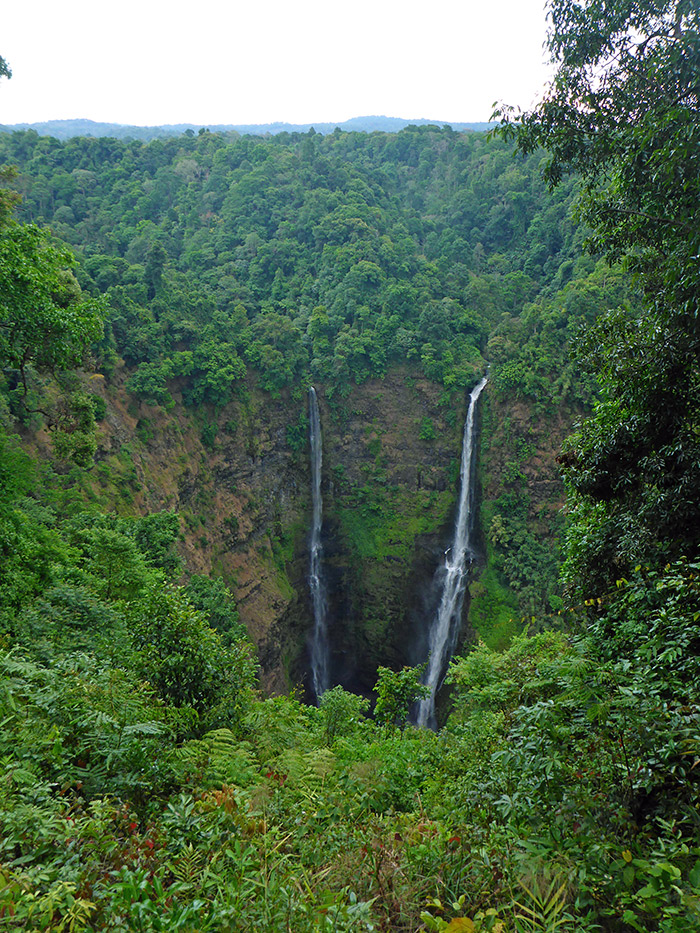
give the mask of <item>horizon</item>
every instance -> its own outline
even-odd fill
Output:
[[[11,123],[1,122],[0,126],[12,127],[57,124],[84,123],[114,126],[125,128],[133,127],[142,129],[161,128],[196,127],[206,128],[210,126],[218,127],[257,126],[263,127],[268,126],[312,126],[342,125],[359,121],[380,120],[440,126],[447,125],[478,125],[497,122],[490,120],[468,120],[434,119],[427,117],[407,117],[388,114],[368,113],[354,115],[344,120],[329,119],[325,120],[296,121],[284,120],[250,121],[236,123],[220,121],[181,121],[165,123],[140,123],[103,120],[82,116],[56,118],[44,120],[18,121]]]

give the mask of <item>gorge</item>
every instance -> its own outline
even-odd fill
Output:
[[[434,127],[414,127],[397,134],[285,135],[262,141],[215,134],[148,143],[75,140],[62,143],[25,134],[0,135],[0,156],[18,162],[26,190],[21,216],[53,224],[82,254],[76,274],[85,294],[108,301],[106,329],[83,389],[107,408],[96,429],[96,468],[82,473],[59,470],[56,482],[117,515],[177,512],[181,525],[179,548],[184,573],[220,576],[235,598],[241,620],[258,651],[263,691],[275,694],[299,687],[311,702],[326,681],[370,697],[378,666],[420,665],[429,653],[425,621],[438,611],[429,592],[455,522],[465,396],[492,360],[491,389],[483,413],[479,541],[488,564],[471,589],[470,617],[477,632],[495,646],[507,644],[524,614],[556,610],[562,491],[554,460],[559,441],[591,393],[568,359],[568,339],[576,326],[625,293],[622,276],[575,257],[575,229],[567,215],[570,194],[554,203],[546,202],[533,159],[513,171],[510,152],[502,142]],[[304,403],[310,385],[317,385],[325,432],[323,536],[309,539],[315,485],[308,448],[313,412]],[[309,584],[313,554],[322,548],[326,596]],[[329,651],[320,653],[313,617],[324,618]],[[122,173],[140,180],[138,205],[123,189]],[[49,435],[39,433],[37,447],[50,459]],[[43,199],[40,181],[62,193]]]
[[[17,161],[26,193],[20,212],[70,238],[81,256],[75,272],[84,295],[109,303],[104,334],[82,387],[107,408],[96,429],[96,466],[81,473],[58,464],[56,483],[67,496],[119,515],[176,514],[180,523],[179,551],[183,583],[193,574],[222,579],[259,658],[261,690],[268,696],[295,690],[312,703],[325,683],[372,698],[378,667],[420,666],[431,652],[426,629],[439,610],[433,584],[452,539],[457,513],[465,399],[491,361],[490,385],[482,400],[475,535],[481,570],[469,585],[468,619],[453,650],[460,655],[478,640],[505,648],[526,616],[555,620],[562,603],[557,576],[563,530],[563,490],[555,460],[561,441],[590,401],[592,389],[568,356],[569,342],[579,326],[630,294],[623,275],[578,254],[577,231],[568,214],[573,188],[547,201],[534,158],[516,162],[501,140],[420,126],[394,134],[285,135],[265,140],[214,135],[148,143],[75,140],[61,143],[24,134],[0,135],[0,157]],[[312,415],[311,385],[324,422],[322,527],[313,543]],[[319,545],[324,559],[321,587],[308,586]],[[50,433],[39,432],[36,449],[51,461]],[[321,653],[316,619],[325,618],[325,650]]]
[[[396,134],[281,135],[263,141],[216,134],[140,143],[44,139],[27,134],[0,134],[0,158],[17,161],[26,194],[19,209],[22,218],[51,224],[80,250],[77,285],[89,301],[106,301],[105,337],[93,350],[93,371],[71,389],[105,407],[94,434],[96,466],[79,472],[58,463],[54,484],[110,513],[143,515],[164,511],[178,515],[183,581],[193,574],[221,578],[258,653],[264,693],[284,693],[297,687],[310,703],[332,684],[370,698],[380,665],[398,669],[444,653],[428,644],[427,621],[439,612],[433,585],[456,522],[466,396],[492,361],[491,387],[484,406],[477,536],[485,568],[471,586],[470,621],[452,653],[479,637],[505,647],[525,615],[558,609],[557,559],[563,492],[554,460],[559,442],[591,393],[567,357],[572,330],[626,292],[621,275],[579,258],[574,265],[576,231],[567,214],[571,192],[554,204],[545,200],[534,158],[513,168],[509,148],[497,140],[435,127],[413,127]],[[26,414],[25,440],[50,461],[52,431],[38,433]],[[67,453],[84,438],[78,423],[62,416],[70,430],[60,435]],[[10,394],[8,404],[21,415],[22,402]],[[327,443],[320,443],[320,407]],[[122,174],[133,179],[127,195]]]

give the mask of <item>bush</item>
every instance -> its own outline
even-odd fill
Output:
[[[246,645],[242,641],[226,648],[219,634],[207,625],[202,614],[195,609],[182,589],[153,587],[145,597],[132,606],[129,619],[131,640],[135,650],[134,663],[137,670],[150,683],[165,702],[189,715],[196,733],[216,724],[230,724],[238,720],[252,688],[255,668]]]

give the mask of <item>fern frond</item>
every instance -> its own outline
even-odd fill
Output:
[[[335,769],[336,757],[329,747],[320,747],[307,752],[293,750],[285,753],[278,758],[275,766],[276,770],[286,775],[289,785],[307,789],[311,792],[318,790],[325,782]]]
[[[239,741],[229,729],[222,728],[207,733],[199,740],[191,740],[175,751],[174,756],[178,766],[185,775],[195,775],[205,788],[221,787],[225,785],[248,786],[256,779],[258,770],[249,743]]]
[[[201,849],[195,849],[191,843],[188,843],[186,847],[180,852],[178,856],[167,863],[168,868],[174,876],[175,880],[183,884],[193,884],[198,880],[203,870],[206,866],[206,860],[204,854]]]

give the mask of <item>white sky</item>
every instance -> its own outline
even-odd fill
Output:
[[[136,125],[344,121],[353,116],[379,115],[461,122],[488,120],[495,100],[526,107],[532,104],[546,81],[543,46],[545,31],[544,0],[352,0],[228,0],[124,0],[108,3],[103,0],[24,0],[3,5],[0,34],[0,52],[13,70],[13,79],[0,81],[0,124],[77,118]]]

